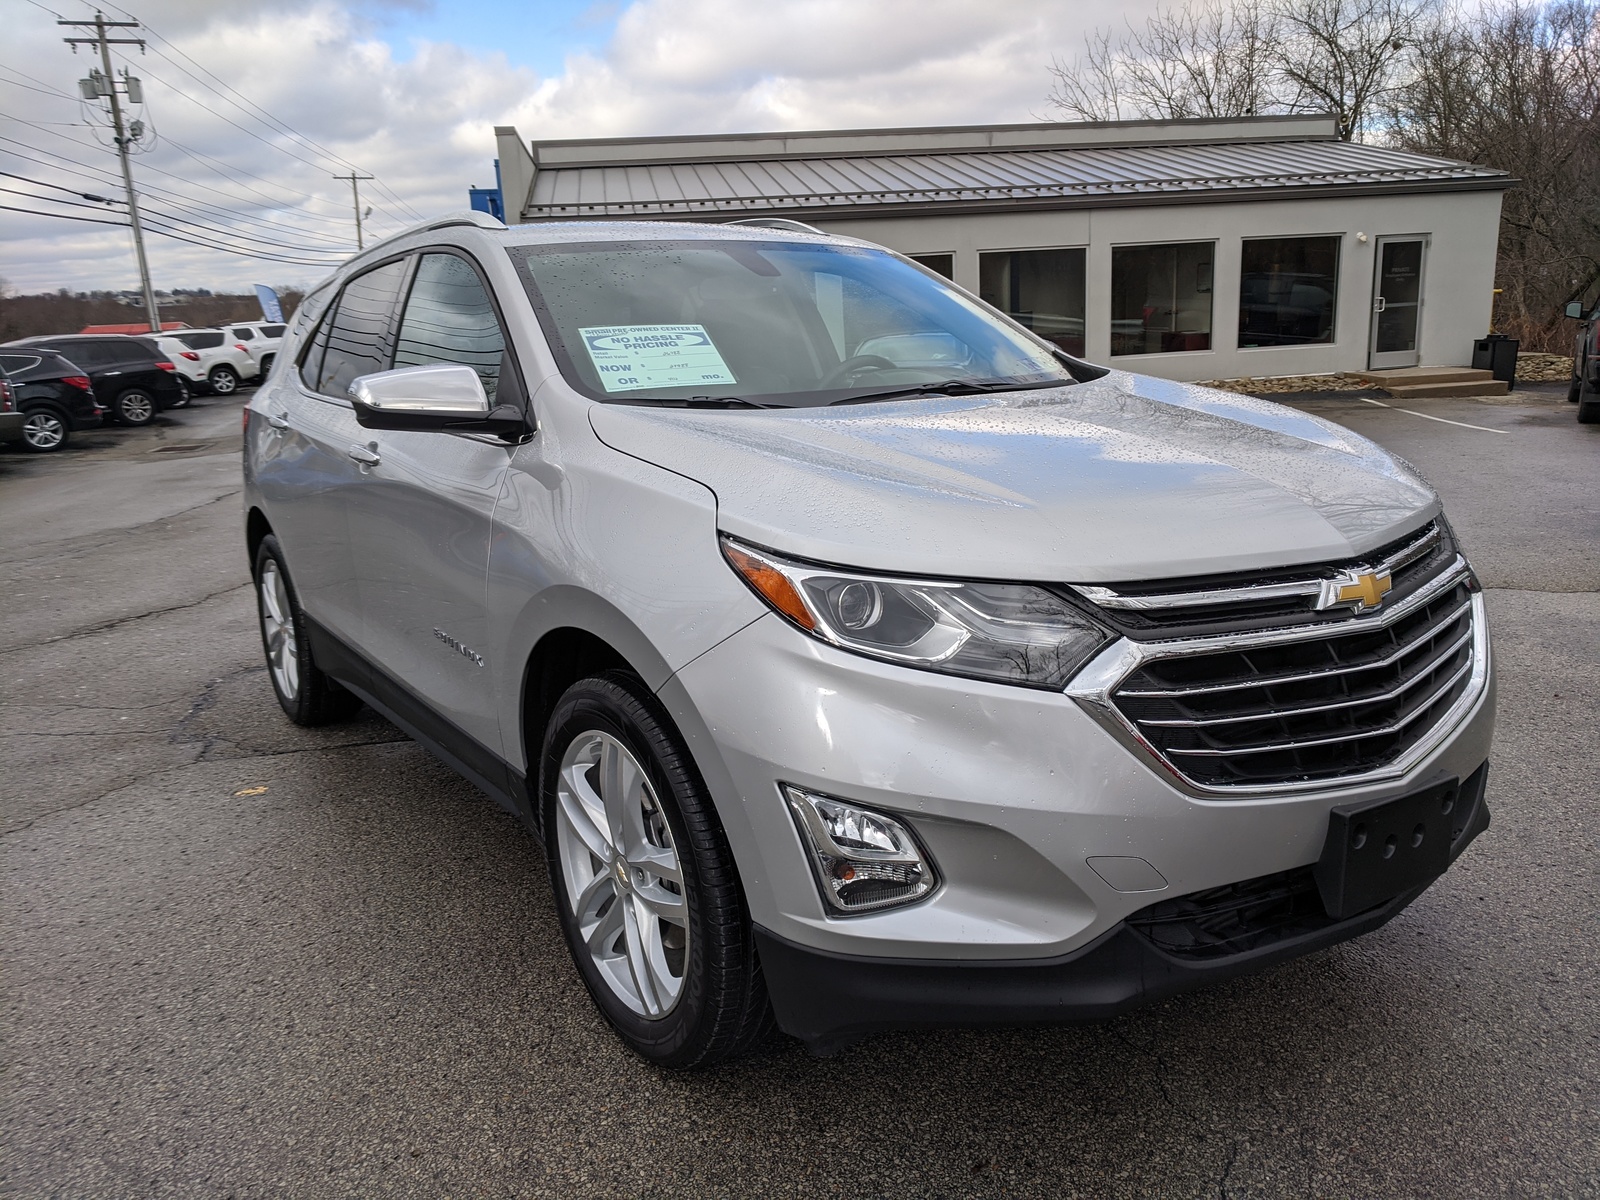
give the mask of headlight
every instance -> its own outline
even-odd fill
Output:
[[[796,626],[821,640],[864,655],[942,673],[1052,690],[1062,689],[1079,668],[1111,638],[1110,633],[1059,596],[1037,585],[895,578],[794,562],[723,536],[722,545],[727,560],[757,594]]]

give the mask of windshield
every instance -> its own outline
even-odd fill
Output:
[[[1062,362],[1045,347],[931,273],[880,249],[790,242],[686,240],[542,245],[510,248],[566,380],[590,397],[617,402],[740,402],[764,406],[800,407],[830,404],[886,392],[1056,386],[1074,382]]]

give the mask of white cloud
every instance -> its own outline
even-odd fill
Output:
[[[146,115],[159,134],[157,148],[136,160],[135,171],[154,215],[199,236],[286,256],[332,260],[354,248],[348,186],[331,180],[339,157],[381,178],[362,193],[374,206],[373,229],[380,236],[422,215],[462,208],[468,184],[492,182],[493,125],[509,123],[535,138],[1025,121],[1043,111],[1051,54],[1074,52],[1088,26],[1122,19],[1131,5],[1098,0],[638,0],[622,11],[605,48],[568,57],[561,75],[544,79],[505,60],[444,43],[421,44],[402,62],[376,34],[372,10],[323,0],[241,0],[223,7],[203,0],[150,0],[137,13],[167,41],[124,60],[145,81]],[[38,82],[69,93],[91,62],[68,52],[53,21],[37,8],[21,13],[0,56],[3,106],[0,146],[52,165],[0,153],[0,170],[117,196],[115,157],[84,128],[81,104],[16,86]],[[135,287],[136,273],[126,231],[0,211],[1,274],[16,289]],[[252,261],[152,236],[149,240],[155,285],[243,290],[254,281],[312,281],[322,267]],[[232,102],[230,86],[326,149],[310,148],[266,127]],[[56,210],[57,204],[6,195],[0,202]],[[64,194],[5,179],[5,185],[64,198]]]

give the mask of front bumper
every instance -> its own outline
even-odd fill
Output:
[[[1169,996],[1257,971],[1379,928],[1417,898],[1434,880],[1426,881],[1369,910],[1337,921],[1320,910],[1308,867],[1240,885],[1225,898],[1204,894],[1150,905],[1080,949],[1047,960],[920,960],[842,955],[801,945],[757,927],[757,945],[779,1027],[824,1056],[876,1031],[925,1027],[1097,1021]],[[1463,829],[1451,848],[1451,862],[1490,824],[1485,797],[1487,763],[1461,785]],[[1225,936],[1192,938],[1181,927],[1185,921]]]

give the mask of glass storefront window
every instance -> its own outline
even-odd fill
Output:
[[[1340,238],[1336,236],[1244,240],[1242,248],[1238,345],[1242,348],[1327,343],[1333,342]]]
[[[1079,248],[980,253],[979,260],[980,298],[1075,357],[1084,355],[1085,297],[1085,249]]]
[[[1151,245],[1112,247],[1111,352],[1114,356],[1210,350],[1211,346],[1214,242],[1195,242]]]
[[[950,280],[954,280],[953,253],[933,253],[931,254],[912,254],[907,256],[913,261]]]

